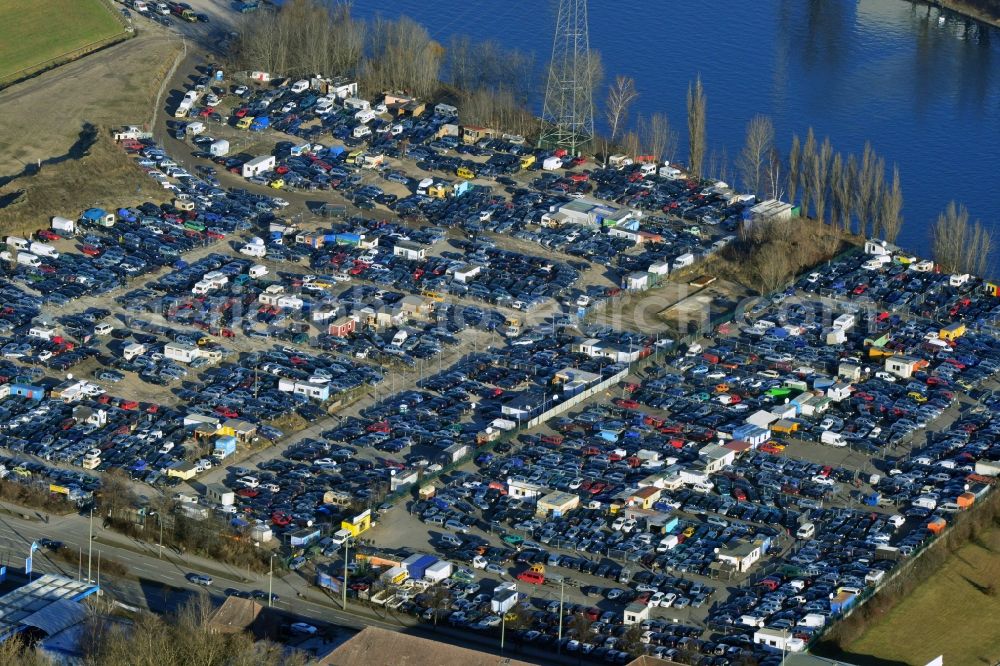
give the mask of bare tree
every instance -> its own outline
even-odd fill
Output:
[[[611,131],[610,138],[612,142],[617,141],[621,129],[625,125],[630,107],[638,96],[634,80],[630,77],[618,75],[614,83],[610,86],[605,106],[606,118]]]
[[[707,143],[706,134],[706,98],[699,74],[694,83],[689,86],[687,97],[687,117],[689,145],[689,171],[691,176],[697,179],[701,178]]]
[[[952,273],[962,272],[983,275],[989,270],[993,250],[992,233],[978,219],[970,226],[968,212],[964,205],[957,205],[954,201],[949,203],[944,212],[939,215],[931,231],[934,258],[942,271]]]
[[[436,584],[429,589],[428,607],[432,610],[434,626],[436,628],[440,612],[446,609],[451,599],[450,591],[444,586],[440,584]]]
[[[848,232],[850,224],[850,207],[851,191],[847,168],[839,151],[833,158],[830,170],[831,225],[843,232]]]
[[[846,202],[845,227],[848,231],[853,231],[853,216],[858,210],[858,199],[859,165],[856,157],[853,153],[848,156],[846,164],[844,176],[845,181],[844,186],[847,191],[848,197]],[[859,233],[863,234],[865,230],[861,229]]]
[[[884,239],[891,243],[895,243],[903,223],[902,211],[903,205],[903,197],[901,187],[898,165],[893,165],[893,178],[891,187],[883,190],[881,205],[881,225]]]
[[[769,152],[766,168],[766,182],[768,189],[768,196],[773,199],[781,199],[784,194],[782,187],[782,161],[780,153],[777,148],[772,146]]]
[[[368,50],[370,54],[364,64],[363,70],[365,87],[373,94],[386,91],[401,91],[424,97],[431,97],[438,88],[438,78],[443,51],[439,45],[431,39],[425,27],[404,16],[395,21],[378,17],[371,26]]]
[[[800,140],[797,134],[794,133],[788,159],[788,183],[789,203],[795,204],[801,177],[801,153],[802,149]]]
[[[775,244],[761,243],[752,258],[753,270],[760,293],[769,293],[781,287],[791,272],[790,259],[784,248]]]
[[[347,2],[339,2],[330,9],[331,19],[328,55],[328,68],[326,73],[330,75],[356,75],[360,68],[363,56],[366,36],[365,22],[354,19],[351,13],[351,4]]]
[[[808,218],[814,193],[813,188],[816,180],[813,176],[813,171],[818,163],[816,159],[817,151],[817,146],[813,129],[811,126],[807,132],[806,140],[803,144],[800,159],[800,171],[799,182],[802,188],[801,205],[802,215]]]
[[[122,521],[134,506],[137,499],[127,478],[122,471],[116,468],[112,468],[101,476],[101,486],[98,503],[104,515],[114,521]]]
[[[652,155],[659,161],[665,160],[672,161],[675,153],[678,141],[677,134],[671,127],[669,120],[665,114],[656,111],[648,119],[640,116],[638,126],[644,152]]]
[[[859,219],[859,230],[862,235],[868,236],[870,228],[874,233],[873,207],[874,197],[876,193],[877,183],[876,171],[878,158],[874,152],[870,143],[866,141],[860,162],[856,171],[856,178],[854,187],[855,195],[855,206]]]
[[[624,152],[631,157],[635,158],[639,155],[640,147],[640,141],[639,136],[635,131],[631,131],[624,134],[621,141],[621,145]]]
[[[736,164],[745,190],[759,197],[765,187],[765,170],[774,142],[774,126],[770,118],[757,113],[747,124],[746,131],[745,143]]]
[[[810,171],[810,188],[812,192],[812,197],[815,204],[816,218],[819,222],[824,222],[827,196],[830,164],[832,153],[832,147],[828,138],[824,138],[818,153],[814,154]]]
[[[987,275],[991,266],[993,250],[992,231],[983,226],[981,222],[977,220],[973,227],[973,232],[966,254],[968,260],[967,271],[982,277]]]
[[[948,205],[943,213],[939,214],[936,223],[931,229],[932,239],[932,250],[935,262],[946,272],[958,272],[964,264],[964,253],[966,246],[966,237],[968,230],[968,212],[964,205],[958,207],[953,200]]]

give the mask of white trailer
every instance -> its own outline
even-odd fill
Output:
[[[672,268],[675,271],[694,264],[695,258],[692,253],[685,253],[675,258]]]
[[[141,343],[131,343],[124,348],[123,353],[123,357],[126,361],[130,361],[146,352],[146,346]]]
[[[266,256],[266,247],[262,244],[248,243],[240,248],[239,253],[248,256],[261,258]]]
[[[256,264],[251,267],[248,272],[250,277],[256,279],[261,278],[269,274],[269,269],[265,266],[260,264]]]
[[[76,227],[75,221],[64,217],[56,216],[51,219],[51,229],[71,234],[75,233]]]
[[[245,163],[242,167],[242,173],[243,177],[248,178],[265,173],[274,169],[276,165],[276,158],[272,155],[266,155],[254,158]]]
[[[543,170],[552,171],[560,168],[563,166],[561,158],[554,156],[550,156],[544,160],[542,166]]]
[[[453,565],[449,562],[440,560],[426,568],[424,575],[424,579],[431,581],[435,583],[442,581],[451,576],[453,572]]]

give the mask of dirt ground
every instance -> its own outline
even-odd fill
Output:
[[[161,82],[181,49],[180,41],[162,29],[154,28],[143,31],[135,38],[46,73],[0,92],[0,181],[0,225],[5,229],[35,228],[57,214],[75,217],[83,208],[95,205],[110,207],[133,204],[136,200],[163,199],[160,190],[120,151],[113,146],[108,133],[110,128],[124,124],[144,124],[152,118],[153,104]]]
[[[676,296],[675,300],[658,311],[656,315],[668,329],[680,335],[685,335],[706,324],[713,318],[719,317],[735,311],[740,302],[752,296],[752,292],[739,284],[725,280],[717,280],[706,287],[701,289],[685,284],[672,283],[670,287],[664,289],[664,296]]]

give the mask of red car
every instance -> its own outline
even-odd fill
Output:
[[[44,240],[51,241],[55,241],[60,239],[59,235],[48,229],[43,229],[37,232],[38,237]]]

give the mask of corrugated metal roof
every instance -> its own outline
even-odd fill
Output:
[[[18,632],[29,626],[37,626],[44,629],[39,623],[44,622],[52,626],[58,624],[56,619],[66,612],[64,604],[57,602],[77,602],[98,591],[98,586],[55,574],[44,574],[35,580],[0,597],[0,637],[5,637]],[[55,604],[58,605],[51,616],[47,616],[42,612]]]

